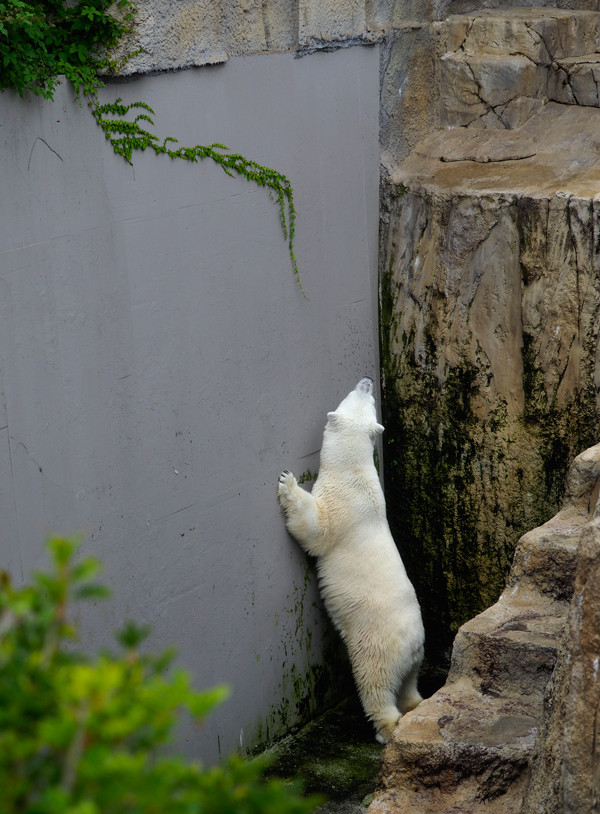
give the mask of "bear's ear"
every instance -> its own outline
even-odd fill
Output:
[[[382,424],[376,423],[372,426],[371,431],[371,435],[374,439],[377,435],[380,435],[385,429]]]
[[[339,424],[340,418],[339,414],[335,412],[328,412],[327,415],[328,423],[333,427],[337,426]]]

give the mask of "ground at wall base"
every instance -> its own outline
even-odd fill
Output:
[[[376,785],[382,748],[375,740],[372,725],[366,720],[357,698],[351,695],[302,729],[279,742],[266,753],[273,761],[268,773],[275,776],[303,781],[305,793],[323,795],[328,799],[318,810],[319,814],[362,814],[369,804]]]

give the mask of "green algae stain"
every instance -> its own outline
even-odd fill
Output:
[[[353,687],[346,657],[339,640],[328,639],[325,643],[325,656],[322,662],[309,664],[303,670],[294,662],[283,664],[282,676],[278,688],[279,701],[273,705],[265,717],[258,720],[255,729],[252,753],[263,751],[271,743],[286,734],[292,729],[305,724],[333,703],[352,692]]]
[[[441,339],[449,319],[458,319],[434,283],[418,287],[422,294],[417,309],[411,301],[407,279],[418,249],[410,259],[403,258],[405,269],[396,268],[393,245],[382,256],[380,287],[380,351],[382,378],[384,438],[383,463],[388,516],[393,533],[423,608],[428,658],[434,663],[447,664],[450,646],[458,626],[495,602],[502,591],[519,536],[549,519],[559,508],[568,466],[574,456],[597,441],[600,423],[594,387],[595,346],[583,349],[577,385],[568,393],[558,393],[563,374],[559,372],[553,392],[549,388],[542,369],[542,339],[524,327],[521,352],[524,409],[519,414],[509,394],[501,395],[489,385],[493,379],[490,363],[470,332],[460,325],[463,347],[455,345],[450,358]],[[402,318],[404,307],[414,321]]]
[[[301,779],[307,792],[324,794],[331,801],[343,801],[358,807],[368,795],[372,793],[376,785],[382,747],[375,742],[373,728],[365,717],[356,699],[349,699],[337,705],[310,723],[302,730],[283,740],[266,753],[271,763],[268,774],[286,779]]]
[[[557,385],[555,392],[548,393],[543,373],[538,361],[539,350],[532,334],[524,332],[522,351],[525,404],[522,419],[531,434],[536,438],[541,462],[541,475],[543,479],[542,501],[550,508],[555,509],[562,498],[567,471],[572,459],[585,449],[598,442],[599,419],[594,384],[594,367],[591,361],[591,354],[581,362],[581,385],[559,403]]]
[[[341,641],[335,632],[314,589],[315,575],[315,562],[307,558],[300,579],[295,580],[283,607],[273,615],[274,629],[283,656],[280,671],[280,678],[273,696],[277,699],[266,714],[256,721],[247,742],[251,744],[251,752],[261,751],[270,743],[286,734],[292,728],[303,724],[352,690],[347,657]],[[255,654],[257,661],[261,658]]]

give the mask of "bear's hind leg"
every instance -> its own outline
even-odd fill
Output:
[[[287,529],[307,553],[318,557],[322,552],[319,543],[322,537],[317,504],[313,496],[299,486],[295,478],[291,472],[285,470],[279,475],[278,494],[278,499],[285,513]]]
[[[407,713],[411,710],[416,708],[423,699],[417,688],[417,682],[420,666],[420,661],[412,670],[403,682],[398,699],[398,705],[403,714]]]
[[[376,731],[376,739],[379,743],[386,744],[391,738],[395,728],[402,715],[395,703],[395,698],[392,690],[376,690],[367,687],[359,688],[359,693],[362,705],[366,715],[374,724]]]

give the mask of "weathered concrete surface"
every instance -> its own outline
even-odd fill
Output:
[[[210,70],[169,73],[106,86],[101,101],[145,99],[156,111],[156,134],[177,137],[184,146],[217,142],[287,174],[294,185],[297,214],[296,251],[307,301],[296,285],[276,207],[267,192],[206,162],[193,165],[144,152],[131,167],[114,154],[87,109],[76,104],[67,86],[60,86],[56,101],[0,95],[0,293],[0,563],[18,579],[45,565],[44,534],[84,532],[85,552],[100,557],[114,597],[84,623],[89,646],[112,645],[112,631],[130,618],[152,626],[152,650],[175,646],[198,687],[230,682],[233,696],[200,728],[183,728],[179,743],[189,756],[212,762],[220,753],[263,743],[311,714],[338,691],[339,669],[310,566],[285,531],[276,499],[276,476],[285,465],[308,477],[316,470],[325,414],[363,374],[377,375],[378,56],[376,48],[358,48],[296,61],[290,54],[238,59]]]
[[[231,57],[267,53],[294,51],[307,52],[352,44],[371,44],[382,38],[382,27],[369,21],[369,3],[363,0],[232,0],[217,3],[212,0],[146,0],[140,7],[133,35],[115,52],[117,56],[143,49],[132,57],[122,70],[124,74],[222,63]]]
[[[399,722],[392,740],[383,753],[379,788],[369,809],[369,814],[414,811],[424,814],[520,813],[527,795],[532,805],[526,812],[590,812],[597,781],[596,732],[598,633],[600,584],[596,584],[600,550],[598,543],[597,501],[600,484],[600,444],[580,455],[569,471],[567,494],[560,512],[549,522],[525,535],[519,543],[507,588],[496,604],[461,628],[454,643],[451,669],[445,686]],[[543,727],[538,737],[544,714],[544,699],[564,637],[570,608],[571,643],[563,659],[570,665],[568,688],[562,696],[547,695],[567,716],[566,736],[556,736],[565,720],[562,716],[550,736]],[[535,787],[538,797],[534,799],[529,779],[532,762],[536,773],[542,743],[555,756],[557,739],[564,749]],[[550,798],[564,767],[572,802],[565,808],[548,806],[540,791]]]

